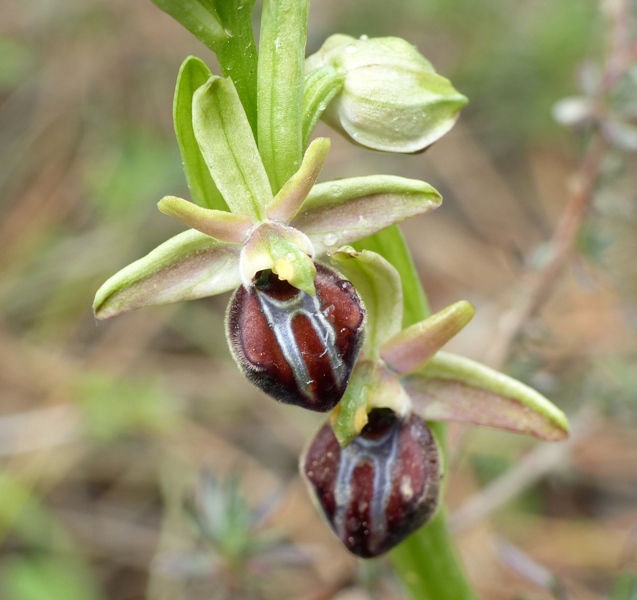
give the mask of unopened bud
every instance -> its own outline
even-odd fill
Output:
[[[407,41],[394,37],[357,39],[343,35],[336,35],[329,38],[318,52],[306,60],[306,73],[328,64],[344,76],[343,89],[330,103],[322,117],[328,124],[359,144],[377,150],[406,153],[421,151],[448,132],[456,121],[459,111],[467,104],[467,99],[455,90],[449,81],[436,73],[432,65]]]

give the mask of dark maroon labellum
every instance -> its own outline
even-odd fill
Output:
[[[316,264],[317,272],[315,280],[316,297],[295,288],[269,271],[262,272],[251,287],[242,286],[235,293],[231,301],[227,317],[227,331],[233,353],[244,374],[258,387],[279,401],[321,412],[329,411],[339,402],[345,391],[362,342],[365,311],[352,284],[324,265]]]
[[[440,475],[440,465],[438,449],[430,430],[423,420],[413,415],[402,421],[389,409],[376,409],[369,413],[369,421],[359,436],[345,449],[341,449],[328,423],[321,428],[302,459],[301,468],[322,510],[335,533],[352,553],[363,558],[374,557],[390,550],[429,520],[435,511],[438,499]]]

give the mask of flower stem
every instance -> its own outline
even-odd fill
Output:
[[[433,520],[395,548],[390,554],[396,573],[412,600],[473,600],[477,598],[459,560],[448,528],[444,506],[439,509]],[[398,271],[402,279],[404,308],[403,327],[407,327],[428,317],[431,313],[426,295],[418,277],[413,261],[399,228],[395,225],[356,244],[357,249],[364,248],[382,254]],[[439,422],[429,424],[437,439],[444,465],[446,453],[446,424]]]

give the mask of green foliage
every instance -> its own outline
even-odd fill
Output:
[[[42,556],[27,558],[17,558],[6,560],[0,570],[0,589],[4,589],[3,596],[7,600],[41,600],[45,598],[49,600],[98,600],[102,598],[93,580],[80,570],[74,561],[60,557]]]
[[[175,423],[177,417],[174,399],[154,380],[115,378],[99,373],[87,373],[77,382],[74,397],[84,413],[84,422],[88,435],[100,442],[112,442],[124,435],[143,432],[154,433],[169,430]]]

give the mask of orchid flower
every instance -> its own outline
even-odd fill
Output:
[[[403,305],[401,281],[396,269],[379,254],[344,247],[331,258],[355,285],[367,308],[367,332],[363,348],[344,396],[331,414],[330,421],[320,429],[301,460],[301,467],[313,495],[334,531],[349,550],[362,557],[371,557],[388,551],[432,517],[437,505],[443,468],[435,440],[425,421],[455,421],[527,434],[543,440],[558,441],[568,437],[568,423],[564,414],[542,395],[517,380],[466,358],[440,351],[441,347],[460,331],[473,317],[474,309],[468,301],[460,301],[401,331]]]

